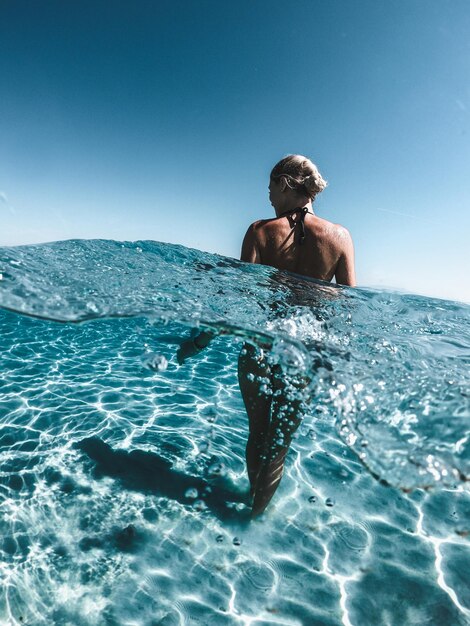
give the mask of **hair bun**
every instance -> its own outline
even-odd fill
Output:
[[[276,180],[285,175],[288,186],[292,189],[296,190],[304,196],[306,191],[312,201],[317,194],[324,190],[328,183],[322,177],[318,170],[317,166],[308,158],[302,155],[293,154],[285,157],[275,165],[271,172],[271,178]]]
[[[312,194],[312,196],[317,194],[323,191],[327,185],[327,183],[318,172],[309,175],[304,178],[303,183],[308,192]]]

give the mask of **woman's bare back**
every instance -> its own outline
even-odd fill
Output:
[[[250,262],[259,263],[318,279],[330,281],[335,277],[337,283],[355,286],[353,243],[349,232],[343,227],[318,217],[311,213],[307,213],[304,220],[304,239],[300,244],[301,224],[300,226],[301,214],[297,213],[268,220],[261,220],[254,223],[249,227],[243,243],[241,259]]]

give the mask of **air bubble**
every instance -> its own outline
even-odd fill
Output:
[[[259,393],[263,395],[268,396],[272,395],[272,390],[266,384],[262,384],[259,389]]]
[[[186,490],[185,495],[184,493],[185,498],[193,500],[197,498],[198,496],[198,490],[195,488],[190,488]]]
[[[208,471],[209,476],[218,476],[222,474],[225,467],[223,463],[218,462],[214,463],[213,463],[209,466]]]
[[[212,406],[207,408],[205,412],[206,418],[209,423],[214,423],[217,419],[217,408]]]
[[[168,361],[163,355],[157,354],[150,354],[145,357],[144,363],[145,367],[154,371],[165,371],[168,366]]]

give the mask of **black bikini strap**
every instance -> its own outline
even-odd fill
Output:
[[[305,217],[308,212],[308,207],[298,207],[293,209],[285,211],[286,212],[281,213],[279,217],[287,216],[296,213],[300,212],[301,213],[299,221],[294,224],[300,223],[301,228],[301,232],[299,238],[299,244],[302,245],[305,239],[305,225],[304,223]]]

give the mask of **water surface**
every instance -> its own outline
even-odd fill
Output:
[[[470,624],[470,502],[468,479],[470,472],[469,414],[470,308],[458,303],[379,291],[341,288],[177,246],[153,242],[73,241],[1,249],[0,311],[2,368],[0,379],[0,623],[85,625],[164,624],[349,625],[353,626]],[[291,448],[283,481],[266,513],[250,524],[244,456],[248,424],[237,384],[237,359],[243,340],[261,345],[293,376],[309,376],[313,400]],[[181,367],[176,362],[177,343],[197,326],[219,333],[208,349]]]

